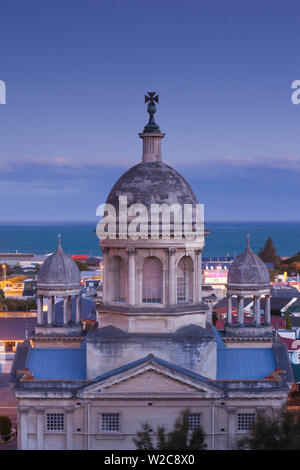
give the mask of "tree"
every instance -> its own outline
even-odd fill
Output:
[[[157,447],[151,447],[151,449],[162,450],[202,450],[206,449],[205,434],[202,428],[198,427],[192,430],[190,428],[188,416],[190,414],[189,410],[185,410],[176,420],[173,430],[167,434],[166,433],[164,427],[157,427]],[[133,439],[137,449],[149,449],[149,443],[153,446],[150,434],[152,431],[147,422],[142,425],[143,430],[136,435],[140,438],[138,439]]]
[[[142,450],[153,450],[154,448],[152,442],[152,440],[150,434],[152,431],[148,423],[146,422],[142,424],[142,431],[138,432],[137,434],[137,438],[133,438],[133,441],[137,449]]]
[[[0,416],[0,434],[2,438],[4,441],[8,441],[10,438],[12,426],[11,419],[7,416]]]
[[[3,307],[5,303],[5,295],[3,290],[1,288],[0,290],[0,309],[3,309]]]
[[[9,299],[9,298],[5,300],[4,304],[6,307],[8,311],[24,311],[35,310],[37,307],[35,300],[15,299]]]
[[[286,309],[285,316],[285,320],[286,330],[292,330],[292,326],[291,315],[289,311],[287,310]]]
[[[248,436],[238,442],[238,448],[242,450],[300,450],[300,412],[294,412],[282,411],[279,415],[274,418],[267,417],[262,415],[258,416],[255,422],[252,426]]]
[[[279,261],[279,256],[277,255],[277,251],[275,247],[271,238],[272,237],[269,237],[266,242],[264,248],[262,249],[258,252],[258,256],[265,262],[274,263],[274,265],[277,265]]]
[[[85,263],[82,262],[78,260],[75,260],[76,263],[79,269],[79,271],[88,271],[90,270],[89,266]]]

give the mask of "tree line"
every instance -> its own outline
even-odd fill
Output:
[[[300,411],[288,411],[284,409],[275,416],[271,417],[259,414],[244,438],[238,439],[236,445],[236,450],[300,450]],[[143,422],[141,431],[137,432],[136,436],[133,440],[137,450],[207,450],[207,445],[205,438],[205,433],[201,426],[191,430],[188,418],[189,410],[184,410],[176,420],[173,430],[167,433],[164,427],[158,425],[155,434],[147,422]]]

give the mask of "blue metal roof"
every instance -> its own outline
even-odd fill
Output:
[[[224,380],[240,380],[263,379],[276,369],[276,365],[273,348],[227,348],[218,330],[213,326],[217,342],[217,379]]]
[[[222,380],[258,380],[263,379],[276,369],[276,365],[273,348],[227,348],[223,341],[219,332],[214,328],[217,344],[217,379]],[[40,380],[86,380],[86,341],[84,341],[80,347],[75,349],[63,348],[32,348],[29,353],[26,363],[26,367],[33,373],[35,379]],[[205,379],[200,375],[164,360],[156,357],[152,356],[155,361],[184,374],[200,379]],[[116,369],[108,372],[94,379],[99,380],[124,371],[140,364],[149,359],[148,356]]]
[[[29,353],[26,363],[26,367],[33,373],[35,379],[40,380],[57,380],[61,379],[68,380],[82,380],[86,379],[86,352],[85,343],[78,348],[74,349],[64,348],[32,348]]]
[[[271,373],[269,372],[275,371],[276,366],[273,348],[218,348],[217,361],[217,379],[246,380],[256,379],[257,380],[263,379]]]

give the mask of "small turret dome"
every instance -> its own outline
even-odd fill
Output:
[[[242,286],[251,288],[252,287],[269,287],[270,283],[270,277],[269,272],[264,262],[251,250],[250,245],[249,238],[248,240],[247,247],[244,253],[238,256],[233,262],[229,270],[227,283],[228,287]]]
[[[66,290],[78,290],[81,286],[81,279],[80,272],[77,265],[72,258],[63,252],[61,246],[60,235],[58,238],[58,245],[56,251],[45,260],[39,271],[37,281],[37,289]]]

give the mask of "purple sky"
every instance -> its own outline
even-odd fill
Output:
[[[155,90],[161,96],[156,119],[166,136],[163,142],[163,160],[178,169],[192,186],[200,203],[204,203],[207,220],[299,220],[300,134],[300,106],[291,103],[291,83],[300,78],[299,56],[300,44],[300,4],[296,1],[248,1],[142,0],[46,0],[14,0],[1,4],[0,47],[1,58],[0,77],[7,85],[7,105],[0,105],[0,171],[1,221],[79,221],[94,220],[97,205],[105,201],[108,191],[123,172],[141,159],[142,144],[137,134],[142,130],[147,120],[146,108],[143,102],[144,93]]]

